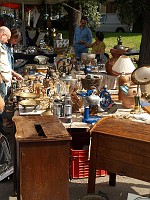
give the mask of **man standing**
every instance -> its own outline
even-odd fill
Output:
[[[9,60],[8,52],[7,51],[8,49],[5,44],[10,40],[11,36],[11,31],[5,26],[1,26],[0,29],[0,95],[4,100],[7,94],[7,87],[11,85],[12,75],[14,75],[17,79],[22,80],[23,80],[22,76],[12,70],[12,68],[11,64]],[[3,121],[2,116],[2,114],[0,114],[0,132],[4,132],[2,128]]]
[[[6,82],[11,80],[11,70],[8,59],[7,50],[6,52],[4,44],[8,43],[9,40],[11,36],[11,32],[7,27],[3,26],[1,26],[0,29],[0,94],[3,99],[4,99],[7,93],[7,91]],[[2,113],[0,115],[0,132],[4,132],[2,128],[3,124]]]
[[[88,44],[92,43],[92,33],[89,27],[87,27],[87,25],[88,19],[86,17],[82,17],[80,23],[81,24],[77,27],[76,27],[74,35],[74,49],[76,57],[79,58],[81,57],[81,53],[88,53],[88,47],[83,43],[88,43]]]

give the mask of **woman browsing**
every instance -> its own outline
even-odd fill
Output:
[[[97,57],[98,62],[106,63],[108,59],[109,55],[108,57],[108,54],[105,53],[106,46],[104,42],[103,43],[104,38],[104,34],[102,32],[98,31],[97,31],[95,35],[95,40],[92,44],[84,43],[88,48],[92,48],[91,53],[96,54],[96,59]]]

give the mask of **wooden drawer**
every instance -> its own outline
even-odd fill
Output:
[[[150,182],[150,175],[149,177],[150,172],[150,168],[136,165],[137,164],[131,164],[127,163],[124,159],[124,163],[123,161],[119,161],[116,159],[107,158],[98,156],[97,158],[96,167],[98,170],[99,168],[107,170],[109,172],[117,173],[118,174],[135,178],[145,181]]]
[[[124,152],[131,152],[129,153],[137,155],[142,155],[143,157],[143,153],[144,151],[144,156],[150,158],[150,142],[143,141],[131,139],[130,138],[120,137],[109,135],[105,135],[102,133],[95,133],[95,135],[97,142],[98,147],[105,147],[105,148],[118,150]]]

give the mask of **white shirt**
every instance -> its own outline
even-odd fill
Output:
[[[12,71],[8,58],[7,51],[1,43],[0,44],[0,73],[2,76],[2,80],[5,81],[6,85],[10,86],[11,85],[12,75]]]

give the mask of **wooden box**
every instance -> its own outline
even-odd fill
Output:
[[[69,159],[70,143],[71,137],[65,128],[62,124],[57,117],[51,116],[14,116],[13,119],[15,123],[16,127],[16,132],[15,136],[16,140],[16,160],[15,167],[17,191],[18,199],[29,200],[48,200],[52,199],[59,200],[69,200]]]

